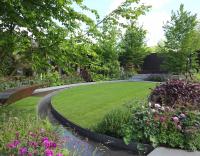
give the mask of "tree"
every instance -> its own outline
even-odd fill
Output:
[[[121,65],[126,71],[133,70],[139,71],[140,69],[140,67],[143,61],[144,56],[146,55],[145,52],[146,52],[145,45],[146,47],[145,43],[144,38],[145,40],[146,31],[141,27],[136,26],[133,22],[127,29],[121,41],[120,46],[119,60]]]
[[[118,36],[113,36],[113,40],[109,43],[109,37],[112,38],[112,32],[109,28],[107,31],[102,28],[105,23],[117,28],[117,32],[121,28],[127,27],[130,21],[137,21],[138,17],[146,12],[150,8],[144,5],[133,6],[133,4],[138,3],[140,0],[126,0],[116,9],[100,21],[97,12],[83,5],[83,0],[34,0],[26,1],[16,0],[8,1],[4,0],[0,2],[0,48],[0,56],[3,60],[5,64],[9,64],[14,67],[15,67],[11,60],[3,59],[12,57],[15,62],[21,63],[26,62],[38,73],[46,72],[49,67],[53,64],[64,70],[68,73],[75,71],[78,66],[90,73],[94,72],[95,67],[99,71],[108,68],[108,75],[113,75],[109,72],[113,70],[112,59],[106,59],[107,56],[118,56],[114,52],[114,40],[118,41]],[[89,17],[85,14],[79,12],[74,8],[74,4],[83,10],[87,10],[96,15],[97,22]],[[105,44],[111,44],[104,49],[107,49],[100,54],[94,45],[101,45],[101,50],[104,42]],[[106,40],[99,40],[104,36]],[[102,62],[106,64],[106,66],[102,66]],[[106,37],[102,33],[108,34]],[[122,19],[127,22],[121,22]],[[116,66],[119,62],[115,62]],[[86,26],[85,31],[83,26]]]
[[[179,10],[176,12],[172,11],[171,20],[166,23],[163,28],[164,28],[165,34],[166,39],[164,49],[165,49],[166,57],[164,65],[164,68],[168,71],[174,73],[185,73],[187,69],[187,62],[188,58],[190,55],[190,53],[194,52],[192,48],[195,44],[190,42],[190,44],[189,45],[189,41],[194,31],[197,24],[197,19],[195,13],[194,15],[189,12],[184,10],[184,6],[185,5],[181,4]],[[196,57],[194,54],[192,57]],[[187,44],[187,49],[186,47]]]
[[[78,30],[81,29],[80,22],[85,23],[89,28],[94,26],[95,24],[93,20],[84,14],[75,11],[72,4],[76,3],[80,8],[88,10],[94,13],[98,17],[97,11],[88,9],[86,6],[82,5],[82,0],[61,0],[57,1],[51,0],[34,0],[26,1],[16,0],[8,1],[4,0],[0,2],[0,26],[1,32],[0,43],[1,49],[0,53],[2,60],[6,61],[6,56],[23,56],[30,62],[34,63],[33,67],[37,68],[41,68],[41,66],[47,66],[51,60],[55,61],[58,52],[60,52],[59,48],[59,44],[63,42],[66,37]],[[37,43],[38,47],[32,47],[33,42]],[[57,24],[61,22],[61,25]]]

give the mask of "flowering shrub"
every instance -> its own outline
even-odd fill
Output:
[[[167,107],[163,107],[158,104],[156,104],[153,109],[146,107],[141,108],[133,109],[132,116],[128,124],[124,126],[123,135],[124,133],[124,139],[127,143],[134,140],[140,142],[153,144],[154,146],[161,145],[178,148],[190,150],[195,150],[200,149],[200,114],[195,112],[189,111],[184,112],[174,109]],[[150,102],[150,106],[152,105]]]
[[[169,106],[175,108],[179,107],[188,109],[195,110],[197,109],[200,110],[200,83],[195,83],[184,80],[170,80],[158,86],[153,90],[150,96],[150,101],[154,103],[158,103],[162,106]]]

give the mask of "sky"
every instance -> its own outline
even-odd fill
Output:
[[[147,32],[146,41],[148,46],[154,46],[160,41],[164,39],[164,32],[162,26],[168,21],[166,20],[170,20],[171,12],[173,10],[178,10],[181,3],[184,4],[186,10],[191,11],[192,14],[197,14],[198,19],[200,19],[200,0],[141,0],[141,3],[152,6],[151,10],[144,16],[141,16],[138,21],[140,25],[142,25],[145,30],[146,28]],[[124,0],[85,0],[84,2],[89,8],[96,9],[102,19],[104,17],[113,10],[117,8]]]

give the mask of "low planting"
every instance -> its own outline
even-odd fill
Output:
[[[131,113],[129,109],[124,107],[123,109],[123,107],[120,109],[115,109],[113,110],[109,113],[104,116],[103,119],[92,128],[95,132],[108,135],[111,136],[119,138],[122,138],[123,136],[122,131],[123,125],[127,124],[131,116]]]
[[[157,146],[163,146],[175,148],[179,148],[189,150],[200,150],[200,113],[199,109],[194,108],[199,108],[196,102],[200,96],[198,89],[199,84],[185,81],[181,80],[171,80],[167,82],[158,86],[152,91],[151,95],[155,95],[155,90],[158,95],[162,95],[162,100],[155,101],[151,102],[143,102],[139,104],[135,101],[130,104],[123,109],[116,110],[109,113],[103,118],[96,127],[95,131],[114,136],[123,139],[126,143],[135,142],[151,144],[156,147]],[[128,118],[121,123],[122,114],[124,113],[124,109],[126,109]],[[190,94],[186,96],[185,93]],[[193,87],[193,90],[189,89]],[[182,97],[184,95],[187,97]],[[170,99],[173,101],[168,101]]]
[[[0,143],[1,141],[0,148],[0,153],[3,155],[8,155],[31,156],[56,156],[69,155],[69,153],[64,146],[66,140],[60,137],[61,131],[59,127],[52,126],[49,122],[45,120],[41,120],[36,117],[36,110],[37,104],[41,98],[39,97],[29,97],[8,106],[2,106],[0,109]]]
[[[64,148],[64,144],[65,140],[61,138],[59,134],[54,130],[57,130],[53,127],[51,125],[48,121],[42,121],[31,116],[27,116],[27,118],[25,119],[17,117],[14,117],[4,118],[3,121],[0,126],[1,128],[0,137],[0,143],[1,141],[0,150],[1,154],[8,155],[32,156],[36,155],[47,156],[61,156],[68,155],[68,151]]]

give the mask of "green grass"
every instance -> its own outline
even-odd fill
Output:
[[[11,113],[12,116],[21,117],[19,118],[24,117],[26,117],[31,115],[32,116],[36,116],[37,105],[39,101],[42,98],[40,97],[28,97],[26,98],[25,98],[14,103],[7,106],[4,106],[0,108],[0,113],[4,113],[3,112],[7,113]]]
[[[132,100],[146,100],[146,99],[150,92],[149,88],[153,88],[157,83],[143,82],[119,82],[117,83],[101,83],[93,85],[75,87],[61,92],[57,95],[52,98],[54,108],[64,116],[70,120],[81,126],[85,128],[90,128],[100,121],[104,116],[106,114],[113,109],[119,107],[128,102]]]

